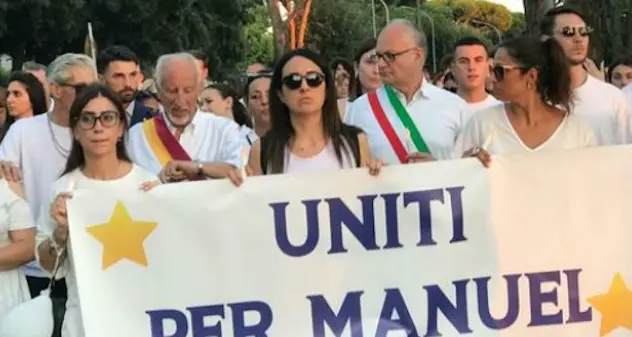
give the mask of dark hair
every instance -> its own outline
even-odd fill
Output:
[[[119,114],[120,120],[123,125],[124,132],[122,138],[117,142],[116,147],[117,157],[121,160],[132,162],[125,148],[127,128],[128,124],[127,113],[121,101],[116,93],[111,90],[108,86],[98,83],[94,83],[89,85],[79,93],[71,107],[69,117],[70,127],[73,131],[76,128],[83,109],[90,101],[98,97],[103,97],[112,102]],[[85,158],[83,150],[78,140],[73,138],[71,150],[67,160],[66,166],[62,174],[62,176],[71,172],[76,169],[85,166]]]
[[[613,61],[608,67],[607,75],[606,78],[609,83],[611,83],[613,74],[615,68],[622,65],[630,67],[632,67],[632,56],[628,55],[617,58]]]
[[[99,74],[104,74],[111,63],[116,61],[133,62],[139,65],[139,60],[136,54],[132,50],[125,46],[119,45],[113,45],[105,49],[98,55],[97,60],[97,69]]]
[[[350,93],[352,88],[353,82],[354,77],[355,79],[355,73],[353,65],[346,60],[342,58],[335,58],[330,64],[330,68],[334,79],[335,81],[335,77],[338,67],[342,66],[342,68],[346,71],[349,76],[349,82],[347,88],[348,92]]]
[[[443,81],[445,85],[445,82],[450,81],[450,80],[455,82],[456,84],[456,79],[452,71],[450,71],[445,74]]]
[[[472,36],[468,36],[460,39],[456,42],[455,47],[455,53],[456,55],[456,50],[458,47],[465,46],[479,46],[483,47],[487,55],[488,49],[486,44],[480,39],[476,37]]]
[[[251,85],[257,80],[262,78],[266,78],[271,79],[272,77],[272,71],[266,69],[259,72],[256,75],[252,76],[248,76],[247,79],[246,84],[244,88],[244,93],[243,97],[245,102],[248,102],[249,98],[249,90]]]
[[[361,61],[363,55],[372,50],[376,48],[377,41],[375,38],[371,38],[362,42],[359,47],[354,56],[353,60],[356,66],[359,68]],[[351,86],[350,91],[350,95],[349,99],[352,101],[363,95],[362,85],[359,79],[359,76],[356,77],[350,81]]]
[[[185,52],[191,55],[196,59],[200,61],[204,64],[204,67],[208,67],[208,59],[206,55],[203,51],[196,49],[191,49],[193,50],[188,50]]]
[[[221,96],[225,99],[229,97],[233,99],[232,112],[233,118],[236,123],[241,126],[245,125],[250,128],[253,128],[252,121],[243,105],[239,100],[237,93],[233,88],[226,84],[222,83],[215,83],[206,87],[206,89],[213,89],[218,91]]]
[[[562,48],[556,40],[552,38],[542,40],[536,37],[520,37],[505,42],[500,45],[500,48],[505,48],[510,56],[522,67],[522,73],[526,73],[530,69],[534,68],[538,70],[538,81],[536,85],[540,95],[543,101],[549,104],[563,106],[569,113],[572,103],[572,97],[571,80],[569,63]]]
[[[283,173],[286,157],[286,151],[291,140],[295,135],[295,131],[291,123],[290,112],[279,96],[283,86],[282,79],[284,66],[295,57],[304,57],[314,62],[325,76],[325,98],[322,110],[323,133],[326,139],[331,140],[338,162],[343,163],[343,151],[348,155],[353,154],[348,150],[358,143],[357,136],[359,129],[343,124],[338,109],[335,85],[332,74],[326,63],[320,55],[308,49],[297,49],[284,54],[276,65],[272,76],[269,97],[271,120],[271,128],[263,138],[261,144],[265,142],[267,146],[261,148],[261,156],[267,158],[266,162],[271,166],[269,171],[265,166],[261,169],[267,173]]]
[[[572,6],[566,5],[553,8],[546,12],[542,18],[539,26],[540,34],[552,36],[554,31],[555,25],[555,21],[558,15],[571,14],[575,15],[579,17],[586,23],[588,23],[587,19],[580,10]]]
[[[36,77],[30,73],[21,71],[12,72],[8,83],[14,82],[18,82],[24,86],[29,98],[32,108],[33,116],[47,112],[47,99],[44,87]],[[10,126],[15,120],[13,116],[7,115],[7,120],[5,125]]]

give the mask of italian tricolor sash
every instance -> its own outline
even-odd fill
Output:
[[[186,161],[190,161],[192,160],[188,153],[184,150],[179,142],[169,130],[162,115],[158,115],[143,122],[143,131],[150,148],[158,161],[163,167],[172,160]]]
[[[401,163],[408,163],[408,150],[399,137],[389,120],[379,99],[376,91],[368,94],[368,99],[373,113],[382,130]],[[430,153],[429,149],[421,134],[407,110],[396,95],[391,86],[386,85],[384,88],[390,104],[405,128],[408,132],[413,143],[417,151],[421,153]]]

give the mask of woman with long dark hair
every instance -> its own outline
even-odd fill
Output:
[[[13,72],[9,80],[7,101],[8,115],[6,124],[7,129],[16,120],[35,116],[47,112],[47,100],[44,88],[39,80],[32,74],[25,72]]]
[[[220,116],[233,120],[240,126],[240,133],[246,146],[249,148],[257,139],[257,137],[253,130],[253,123],[252,119],[247,112],[245,106],[240,101],[237,93],[233,88],[226,84],[222,83],[214,83],[207,86],[200,96],[201,104],[200,109],[205,112],[213,113]]]
[[[353,68],[354,66],[354,78],[351,80],[349,88],[349,97],[346,99],[338,99],[338,108],[344,119],[351,106],[352,102],[366,93],[375,91],[381,85],[381,81],[377,65],[377,60],[374,55],[376,51],[376,39],[372,38],[361,43],[354,57]]]
[[[490,162],[490,155],[501,154],[527,153],[588,147],[597,145],[596,137],[590,126],[572,112],[573,95],[568,61],[561,46],[552,38],[543,41],[534,37],[520,37],[501,44],[495,55],[493,69],[494,81],[494,96],[507,104],[495,106],[475,114],[458,139],[456,149],[457,155],[476,156],[487,166]]]
[[[252,147],[249,162],[253,174],[278,174],[292,172],[311,172],[333,170],[363,166],[369,166],[372,174],[378,174],[382,161],[372,161],[366,137],[361,130],[343,123],[338,112],[336,89],[333,77],[321,56],[307,49],[298,49],[285,54],[276,65],[272,78],[269,97],[272,126],[270,131]]]
[[[46,209],[42,211],[37,227],[36,246],[36,255],[40,265],[50,273],[53,269],[59,252],[65,252],[57,278],[67,278],[68,296],[61,337],[84,337],[84,332],[78,302],[77,286],[70,252],[66,248],[68,241],[68,224],[66,208],[66,200],[72,197],[71,191],[76,188],[86,189],[109,193],[127,189],[137,189],[148,190],[157,184],[157,177],[131,162],[125,148],[125,138],[127,127],[127,114],[118,96],[107,87],[101,84],[92,84],[81,91],[70,109],[70,127],[74,137],[72,146],[65,169],[61,177],[53,186],[53,197],[50,202],[44,204]]]

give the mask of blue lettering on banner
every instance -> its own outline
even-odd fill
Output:
[[[305,210],[307,233],[302,243],[290,243],[288,232],[287,209],[289,202],[270,203],[274,219],[276,243],[281,251],[285,254],[292,257],[302,257],[310,254],[315,250],[320,239],[318,209],[323,202],[328,206],[331,237],[331,246],[327,254],[347,253],[343,236],[343,229],[346,228],[361,245],[368,251],[383,249],[391,249],[403,247],[400,241],[398,224],[399,197],[401,196],[403,209],[413,204],[417,204],[419,228],[419,240],[417,246],[433,246],[438,244],[433,237],[431,207],[433,203],[445,204],[446,197],[449,197],[452,220],[452,237],[449,243],[455,243],[467,241],[464,228],[462,194],[464,187],[451,187],[451,188],[404,192],[400,193],[358,196],[363,214],[359,218],[341,198],[313,199],[301,201]],[[383,200],[385,217],[386,243],[382,248],[378,245],[376,237],[375,206],[376,200]]]
[[[422,336],[426,337],[441,336],[455,332],[465,334],[474,332],[470,327],[472,315],[468,310],[468,299],[478,301],[478,318],[488,329],[501,330],[512,327],[516,322],[520,314],[520,279],[527,278],[530,310],[526,313],[531,317],[527,327],[565,324],[563,320],[564,314],[568,317],[566,324],[592,321],[592,312],[590,308],[582,310],[580,305],[579,276],[581,269],[522,274],[503,275],[506,284],[507,312],[498,318],[492,317],[489,299],[489,285],[491,277],[483,277],[461,280],[452,282],[452,290],[445,289],[438,285],[424,286],[427,306],[427,317],[420,318],[410,312],[404,298],[398,289],[386,289],[375,336],[386,337],[390,331],[402,330],[411,336]],[[376,313],[362,312],[362,302],[363,290],[346,293],[339,311],[335,311],[328,303],[323,294],[307,296],[311,306],[312,322],[312,333],[314,337],[326,336],[328,330],[335,336],[368,337],[363,330],[363,323],[374,323],[362,321],[363,317],[376,317]],[[560,308],[558,290],[564,284],[563,275],[566,282],[564,286],[569,294],[567,309]],[[554,305],[557,312],[545,315],[542,309],[544,304]],[[446,326],[439,327],[440,316],[445,317],[453,330],[449,332]],[[544,292],[541,286],[546,283],[554,285],[554,289]],[[423,330],[413,322],[413,316],[420,322],[427,324]],[[475,296],[467,296],[471,290],[475,290]]]
[[[233,332],[231,336],[238,337],[268,337],[268,331],[272,324],[273,318],[273,313],[271,308],[268,304],[258,301],[246,302],[223,305],[211,305],[187,308],[190,314],[190,322],[186,314],[177,310],[169,309],[146,311],[150,319],[151,337],[222,337],[222,326],[221,322],[225,319],[225,307],[230,308]],[[246,325],[245,318],[248,312],[253,312],[259,315],[259,320],[256,324]],[[175,327],[175,331],[171,333],[167,331],[166,326],[167,321],[171,321]],[[219,318],[216,324],[206,325],[207,321],[212,317]]]

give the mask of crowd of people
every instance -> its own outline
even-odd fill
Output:
[[[126,46],[110,46],[101,51],[96,61],[82,54],[62,54],[47,66],[29,63],[10,77],[8,88],[0,90],[0,120],[3,126],[0,147],[0,203],[0,325],[13,308],[41,294],[53,274],[57,281],[50,296],[65,303],[64,323],[56,328],[55,336],[84,337],[72,256],[69,250],[66,202],[76,188],[112,193],[131,188],[149,192],[163,184],[208,179],[228,179],[240,187],[246,175],[258,175],[317,172],[363,167],[372,175],[379,175],[382,166],[476,157],[486,166],[491,165],[492,156],[626,144],[632,140],[628,99],[632,99],[632,61],[629,55],[617,60],[602,74],[587,59],[592,29],[582,13],[570,7],[558,7],[548,12],[541,21],[542,36],[525,36],[503,42],[492,52],[476,37],[463,38],[455,45],[452,59],[433,81],[425,66],[428,47],[425,33],[406,20],[393,20],[376,37],[360,44],[353,60],[326,61],[319,53],[306,49],[291,50],[276,61],[271,70],[259,62],[248,67],[244,87],[208,81],[208,64],[199,52],[180,52],[159,57],[152,80],[143,78],[137,56]]]

